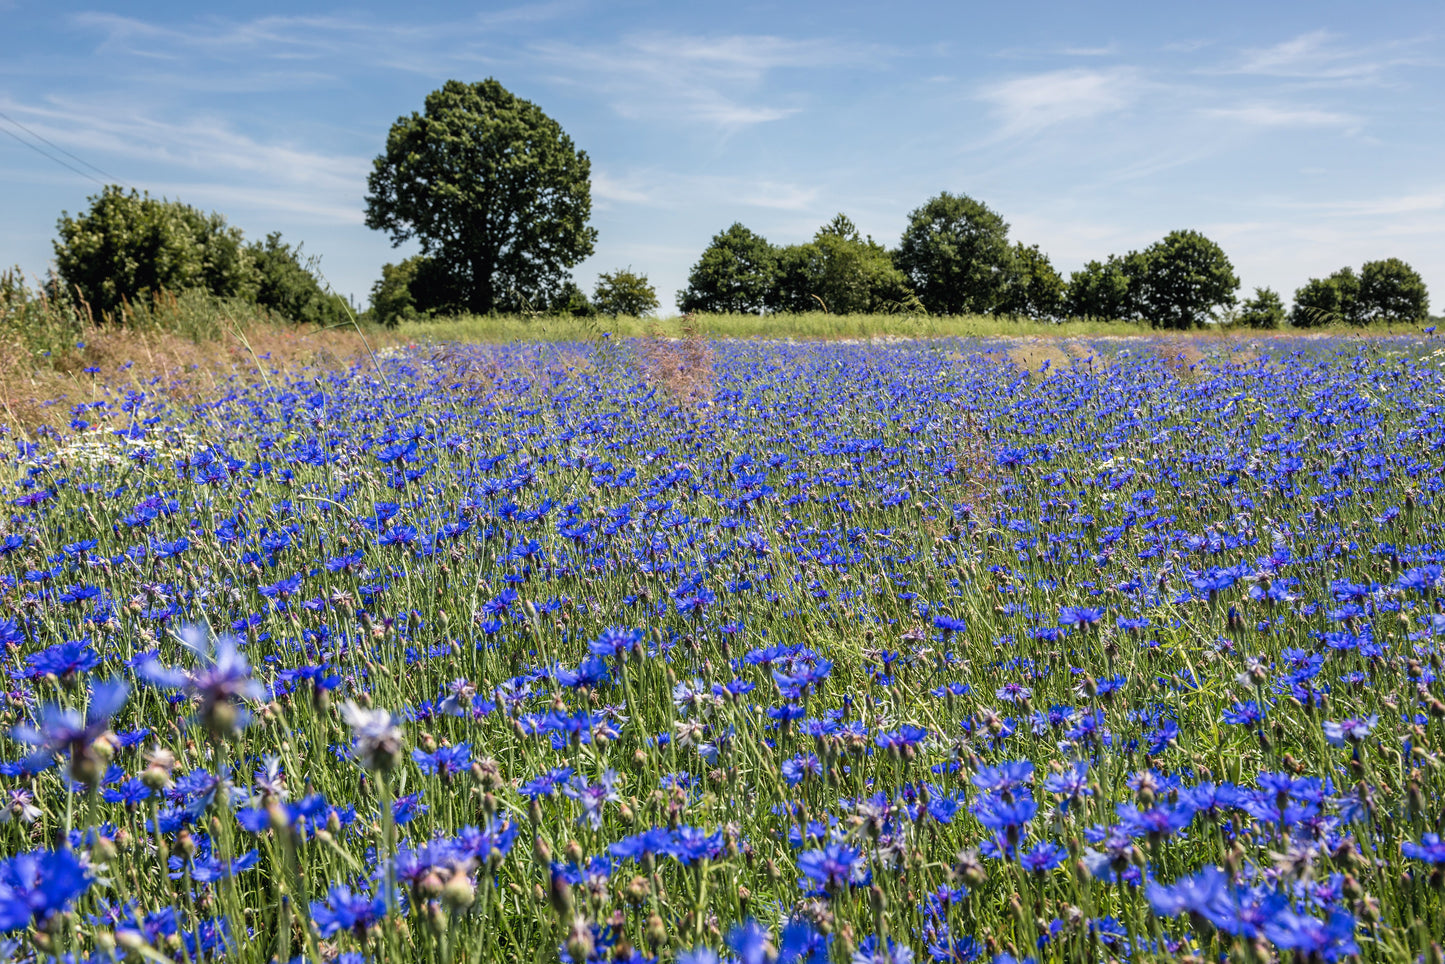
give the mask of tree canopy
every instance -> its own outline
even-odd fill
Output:
[[[1110,255],[1105,261],[1091,260],[1082,268],[1071,273],[1064,299],[1066,313],[1073,317],[1109,321],[1132,320],[1137,316],[1131,288],[1134,278],[1138,272],[1138,254],[1126,258]]]
[[[1358,319],[1365,323],[1421,323],[1428,319],[1429,298],[1422,276],[1398,257],[1364,263],[1361,269],[1358,296]]]
[[[1344,267],[1325,278],[1311,278],[1295,292],[1290,317],[1291,326],[1300,328],[1319,327],[1331,324],[1357,324],[1359,320],[1358,304],[1360,281],[1352,268]]]
[[[161,293],[201,289],[219,297],[254,298],[258,282],[256,268],[239,229],[229,226],[220,214],[205,214],[193,207],[110,185],[91,198],[89,211],[74,217],[63,211],[57,226],[59,237],[54,243],[56,273],[66,292],[83,300],[98,319],[118,313],[123,305]]]
[[[690,271],[687,287],[676,294],[679,306],[684,312],[761,313],[768,307],[777,267],[777,256],[772,244],[736,221],[728,228],[716,234]]]
[[[1010,279],[1013,253],[1007,238],[1008,226],[1001,216],[971,197],[943,192],[911,212],[894,259],[919,299],[929,311],[938,314],[988,313],[997,309]]]
[[[1138,312],[1155,327],[1185,329],[1202,325],[1220,309],[1234,304],[1239,281],[1227,256],[1219,245],[1198,232],[1190,230],[1175,230],[1142,252],[1139,272],[1131,282]]]
[[[1011,267],[1001,298],[995,310],[1001,314],[1051,320],[1058,319],[1063,312],[1066,287],[1064,280],[1038,245],[1026,246],[1017,241],[1012,248]]]
[[[870,237],[863,237],[849,217],[840,213],[818,230],[810,242],[778,249],[777,268],[770,307],[778,311],[812,311],[821,309],[838,314],[892,311],[909,299],[910,293],[903,273],[894,265],[889,252]]]
[[[302,262],[301,248],[284,242],[277,231],[261,242],[246,243],[242,233],[218,213],[206,214],[188,205],[109,185],[91,199],[88,211],[74,217],[62,212],[55,243],[56,285],[64,295],[82,301],[97,319],[119,318],[127,307],[165,292],[175,294],[198,291],[217,298],[235,298],[251,301],[290,320],[327,325],[346,319],[348,308],[343,298],[324,289],[309,265]]]
[[[546,306],[568,281],[568,270],[592,253],[597,233],[590,225],[590,159],[539,106],[515,96],[491,78],[472,85],[451,79],[426,97],[423,111],[398,118],[390,130],[384,153],[375,158],[368,180],[366,224],[388,233],[395,246],[413,238],[462,293],[466,309],[476,313]]]
[[[1240,325],[1256,329],[1278,329],[1283,326],[1286,316],[1282,301],[1278,293],[1267,287],[1262,288],[1256,287],[1253,296],[1243,302],[1237,320]]]
[[[620,316],[640,317],[656,311],[660,305],[655,290],[645,274],[634,273],[630,267],[601,274],[595,286],[591,304],[599,313],[615,317]]]

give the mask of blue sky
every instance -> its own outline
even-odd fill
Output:
[[[728,3],[606,2],[347,4],[66,3],[0,0],[0,114],[0,235],[0,262],[43,272],[60,211],[79,212],[100,186],[18,142],[17,136],[101,182],[114,180],[224,214],[253,238],[275,229],[316,255],[333,286],[364,301],[382,263],[408,255],[362,224],[366,174],[392,122],[446,80],[494,78],[550,113],[592,158],[597,253],[574,272],[589,292],[599,272],[626,266],[649,274],[666,308],[710,236],[737,219],[777,243],[802,242],[839,210],[880,241],[895,245],[909,212],[942,189],[976,196],[1006,217],[1014,239],[1039,244],[1065,273],[1090,259],[1147,245],[1174,228],[1200,229],[1226,248],[1245,288],[1267,284],[1288,295],[1308,277],[1375,258],[1401,256],[1425,275],[1437,314],[1445,305],[1445,81],[1445,3],[1431,2],[991,3]]]

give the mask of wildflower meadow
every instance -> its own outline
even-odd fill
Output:
[[[1441,680],[1445,350],[1420,333],[1373,338],[1077,339],[1029,356],[1004,338],[842,342],[714,341],[671,352],[629,341],[393,348],[352,364],[276,365],[194,396],[88,371],[66,432],[5,434],[0,533],[0,961],[670,962],[763,964],[1124,961],[1439,962],[1445,959],[1445,681]]]

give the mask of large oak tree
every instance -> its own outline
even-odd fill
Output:
[[[563,287],[570,269],[592,253],[597,231],[590,226],[590,162],[585,151],[578,150],[557,122],[532,103],[514,96],[493,79],[471,84],[453,80],[427,96],[423,112],[400,117],[391,128],[384,153],[376,158],[368,182],[366,224],[388,232],[394,245],[417,238],[425,255],[450,275],[457,288],[465,293],[465,307],[475,313],[543,306]]]

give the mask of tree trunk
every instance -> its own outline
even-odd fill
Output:
[[[492,311],[495,306],[495,294],[493,288],[493,259],[484,255],[473,257],[471,276],[471,288],[469,300],[469,309],[473,314],[483,315]]]

